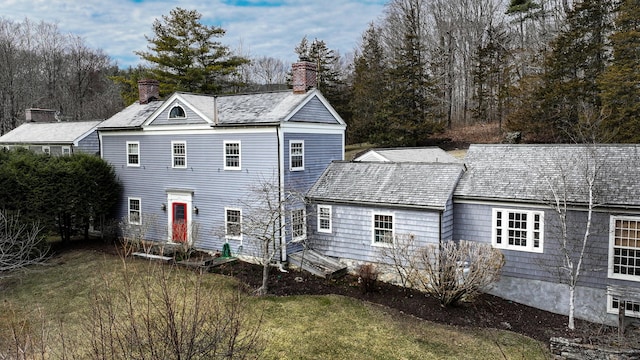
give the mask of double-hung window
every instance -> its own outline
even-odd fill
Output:
[[[67,156],[71,155],[71,147],[69,146],[62,146],[61,151],[63,156]]]
[[[394,232],[394,216],[391,214],[373,213],[373,245],[389,244],[393,244]]]
[[[293,241],[300,241],[306,239],[305,209],[296,209],[291,211],[291,225],[292,235]]]
[[[224,170],[241,170],[241,145],[239,141],[224,141]]]
[[[141,199],[139,198],[128,198],[128,220],[129,224],[140,225],[141,223]]]
[[[187,147],[186,142],[182,141],[172,141],[171,145],[172,147],[172,168],[187,168]]]
[[[640,217],[611,216],[609,248],[609,269],[608,274],[610,278],[613,278],[636,281],[640,281]]]
[[[295,141],[290,141],[290,171],[300,171],[304,170],[304,141],[300,140]]]
[[[544,211],[527,211],[507,209],[493,209],[492,245],[496,248],[521,251],[536,252],[540,253],[543,252],[544,221]]]
[[[140,147],[139,142],[135,141],[137,142],[127,142],[127,166],[138,167],[140,166],[140,151],[139,153]]]
[[[47,155],[50,155],[51,153],[50,146],[45,145],[43,146],[42,147],[42,152]]]
[[[317,210],[317,223],[318,227],[316,231],[326,233],[332,233],[332,207],[329,205],[318,205]]]
[[[242,214],[240,209],[230,208],[225,208],[225,229],[226,237],[232,239],[241,239],[242,231],[241,224]]]

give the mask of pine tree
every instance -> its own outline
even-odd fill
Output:
[[[607,60],[607,39],[611,30],[610,18],[612,7],[611,1],[593,0],[585,0],[576,4],[573,10],[569,12],[567,20],[567,27],[552,44],[552,53],[546,58],[545,87],[543,94],[543,109],[550,124],[559,131],[560,140],[576,139],[580,121],[599,112],[601,104],[599,91],[596,80],[604,71]]]
[[[603,130],[613,132],[613,141],[640,143],[640,10],[640,0],[625,0],[620,6],[616,20],[616,32],[611,35],[610,39],[613,50],[613,57],[611,65],[607,68],[600,78],[599,84],[602,91],[603,111],[604,117],[603,124]]]
[[[410,0],[402,4],[398,4],[399,17],[401,21],[398,25],[396,41],[392,44],[388,75],[388,91],[384,105],[385,109],[387,130],[381,136],[378,142],[385,145],[396,146],[417,146],[425,143],[429,135],[442,128],[437,105],[433,94],[437,93],[435,83],[430,77],[424,35],[422,31],[423,24],[421,19],[424,15],[421,1]]]
[[[213,39],[225,36],[225,30],[219,27],[203,25],[200,21],[202,16],[198,11],[179,8],[171,10],[169,16],[163,15],[161,20],[156,19],[153,24],[154,37],[147,37],[149,51],[141,51],[135,53],[153,65],[152,72],[157,80],[161,82],[161,93],[167,93],[178,91],[184,91],[198,93],[217,93],[230,88],[230,77],[240,65],[247,63],[247,59],[232,55],[228,47]]]
[[[368,142],[374,142],[376,134],[385,132],[383,107],[386,91],[386,67],[384,50],[381,43],[380,32],[372,23],[363,35],[361,50],[354,60],[354,70],[352,88],[352,95],[349,105],[353,115],[347,131],[347,138],[349,143]]]

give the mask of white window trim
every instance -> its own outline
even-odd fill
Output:
[[[66,155],[71,155],[71,147],[69,146],[62,146],[61,151],[62,155],[68,156]]]
[[[610,294],[607,294],[607,313],[613,314],[617,314],[619,313],[619,309],[613,307],[613,300],[614,296]],[[631,310],[626,310],[625,308],[625,316],[640,318],[640,312],[633,311]]]
[[[182,120],[187,118],[187,113],[184,108],[184,107],[179,104],[175,104],[170,107],[168,112],[167,114],[167,118],[170,120]],[[171,117],[171,113],[174,107],[175,109],[176,107],[182,109],[184,116],[182,117]]]
[[[300,209],[295,209],[291,210],[290,216],[291,222],[291,227],[292,241],[295,242],[299,242],[305,240],[307,237],[306,215],[306,209],[304,208],[298,208]],[[299,212],[297,211],[302,211],[302,235],[296,236],[294,236],[294,232],[293,227],[294,223],[294,212]]]
[[[291,140],[289,143],[289,159],[290,171],[304,171],[305,169],[305,147],[304,140]],[[292,149],[293,145],[297,145],[295,144],[301,144],[302,151],[302,155],[295,155],[297,156],[301,156],[302,160],[302,165],[298,167],[293,167],[293,158]]]
[[[182,169],[187,168],[187,142],[185,141],[172,141],[171,144],[171,160],[172,168]],[[176,156],[174,146],[179,144],[183,144],[185,152],[184,153],[184,165],[178,166],[175,163]]]
[[[389,247],[393,246],[393,242],[395,241],[396,221],[395,213],[389,212],[380,211],[376,211],[371,214],[371,242],[372,246],[381,247]],[[376,231],[375,224],[375,219],[376,215],[381,216],[391,216],[392,220],[391,239],[393,240],[389,243],[383,242],[376,242],[375,229]]]
[[[239,141],[224,141],[223,146],[223,162],[224,170],[241,170],[242,168],[242,150],[241,141],[237,140]],[[227,144],[238,144],[238,166],[227,166],[227,157],[228,155],[226,151],[227,149]]]
[[[332,227],[333,223],[332,218],[332,206],[330,205],[318,205],[317,208],[317,231],[321,233],[332,233]],[[321,225],[321,219],[328,220],[329,225],[328,229],[322,228]],[[328,219],[322,217],[321,215],[322,213],[321,209],[325,209],[328,210]]]
[[[239,208],[225,207],[224,210],[225,235],[226,240],[227,239],[234,240],[239,240],[242,242],[243,237],[242,234],[242,209]],[[228,234],[227,229],[228,231],[228,219],[227,212],[230,211],[238,211],[240,214],[239,222],[240,226],[240,234],[238,235],[232,235]]]
[[[616,220],[623,220],[636,221],[640,222],[640,217],[626,216],[616,216],[612,215],[610,218],[609,243],[608,266],[608,277],[614,279],[628,280],[638,282],[640,282],[640,276],[624,274],[618,274],[614,273],[614,254],[615,232],[615,224]]]
[[[538,253],[544,253],[544,211],[538,210],[526,210],[499,208],[492,208],[491,227],[492,235],[491,239],[493,248],[508,250]],[[514,213],[527,214],[527,246],[508,245],[508,234],[506,233],[508,226],[508,213]],[[498,211],[503,213],[502,223],[503,230],[502,235],[503,243],[498,244],[496,239],[497,233],[496,221]],[[534,215],[539,215],[540,219],[540,226],[539,230],[540,235],[539,242],[539,247],[534,247],[534,230],[533,225],[534,219]]]
[[[142,225],[142,203],[141,198],[133,197],[129,197],[127,200],[127,219],[129,224],[136,225]],[[131,200],[137,200],[139,205],[139,209],[137,210],[139,214],[139,218],[137,222],[133,222],[131,218]]]
[[[49,155],[51,155],[51,153],[50,146],[48,145],[43,145],[42,148],[42,153]]]
[[[139,141],[127,141],[126,144],[126,158],[127,166],[130,167],[140,167],[141,160],[140,155],[140,146]],[[137,145],[137,156],[138,162],[136,163],[130,163],[129,161],[130,157],[128,156],[133,155],[129,150],[130,149],[130,145]]]

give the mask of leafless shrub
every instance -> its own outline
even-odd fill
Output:
[[[374,264],[364,264],[359,267],[358,272],[359,277],[358,279],[363,293],[370,293],[375,291],[375,289],[378,277],[378,272]]]
[[[5,302],[3,305],[3,313],[8,314],[7,320],[0,325],[0,360],[5,360],[48,359],[48,343],[50,334],[49,329],[49,325],[45,317],[40,308],[33,309],[30,313],[24,316],[18,314],[12,304]]]
[[[152,247],[156,242],[148,241],[147,238],[149,231],[157,225],[157,217],[154,215],[148,216],[144,215],[138,223],[132,223],[126,218],[121,220],[119,224],[119,228],[122,240],[123,249],[125,256],[127,256],[136,251],[142,251],[147,254],[149,254]]]
[[[405,288],[413,287],[412,280],[414,278],[417,271],[416,264],[413,258],[417,247],[415,244],[415,234],[397,234],[393,241],[389,241],[389,246],[381,247],[379,252],[381,262],[391,266],[398,277],[401,286]]]
[[[431,244],[419,249],[413,259],[415,266],[419,270],[414,272],[411,282],[422,290],[439,299],[443,306],[454,305],[462,301],[470,301],[498,280],[504,263],[504,257],[500,251],[488,244],[462,240],[458,242],[449,241],[439,245]]]
[[[201,273],[188,276],[164,265],[151,264],[147,275],[141,276],[126,268],[125,260],[125,270],[122,274],[122,278],[113,280],[105,275],[103,283],[94,289],[91,310],[87,320],[91,358],[108,359],[241,359],[258,357],[262,349],[259,333],[260,318],[252,325],[240,291],[227,295],[207,290]]]
[[[41,228],[38,223],[26,224],[21,222],[18,215],[8,215],[5,211],[0,211],[0,273],[18,270],[36,264],[41,264],[48,258],[48,249],[41,234]]]

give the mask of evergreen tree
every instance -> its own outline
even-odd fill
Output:
[[[603,111],[604,116],[603,123],[603,130],[612,132],[613,140],[619,142],[640,142],[640,27],[640,0],[625,0],[620,6],[615,23],[617,31],[611,35],[610,39],[613,50],[613,58],[611,64],[602,75],[599,82],[602,91]]]
[[[385,100],[386,80],[386,68],[384,51],[381,42],[379,30],[372,23],[363,35],[361,51],[354,59],[354,70],[352,88],[352,95],[349,105],[353,115],[347,129],[347,139],[348,143],[369,142],[374,142],[376,134],[385,132],[383,105]]]
[[[610,16],[611,12],[611,1],[593,0],[585,0],[576,4],[573,10],[569,12],[567,20],[568,28],[552,44],[552,52],[546,60],[545,86],[543,106],[547,118],[555,128],[560,130],[559,135],[566,134],[571,138],[576,137],[580,121],[599,113],[601,102],[596,79],[603,73],[607,60],[607,38],[611,30]],[[560,140],[568,140],[562,136]]]
[[[194,10],[187,10],[180,8],[171,9],[169,16],[163,15],[161,20],[156,19],[153,24],[154,37],[147,37],[149,51],[135,52],[140,56],[154,65],[152,72],[154,76],[161,83],[161,93],[165,94],[177,91],[184,91],[198,93],[216,93],[225,91],[231,88],[230,78],[240,65],[247,63],[247,59],[232,54],[228,47],[213,39],[225,36],[225,32],[222,28],[203,25],[200,21],[202,15]]]
[[[388,80],[388,91],[385,103],[386,132],[379,134],[378,143],[391,146],[417,146],[425,143],[429,135],[442,128],[442,124],[438,122],[440,117],[434,95],[437,91],[435,82],[429,76],[429,70],[424,35],[422,28],[423,24],[422,19],[424,9],[420,1],[408,1],[403,4],[399,4],[398,8],[400,21],[396,41],[391,44],[391,53],[389,61]]]
[[[487,122],[498,122],[501,129],[505,107],[505,101],[510,83],[509,74],[509,66],[511,54],[508,48],[509,40],[506,32],[491,25],[486,32],[486,40],[478,47],[476,54],[476,65],[473,71],[473,75],[475,87],[474,99],[476,100],[476,106],[473,110],[473,115],[476,121]]]
[[[551,43],[551,50],[545,58],[544,71],[532,92],[531,97],[514,116],[519,120],[511,121],[511,126],[536,134],[538,141],[553,142],[580,141],[586,136],[580,132],[584,121],[592,121],[595,114],[599,114],[601,105],[600,95],[596,80],[603,72],[608,59],[607,38],[611,30],[611,1],[591,0],[582,0],[568,13],[566,29]]]

